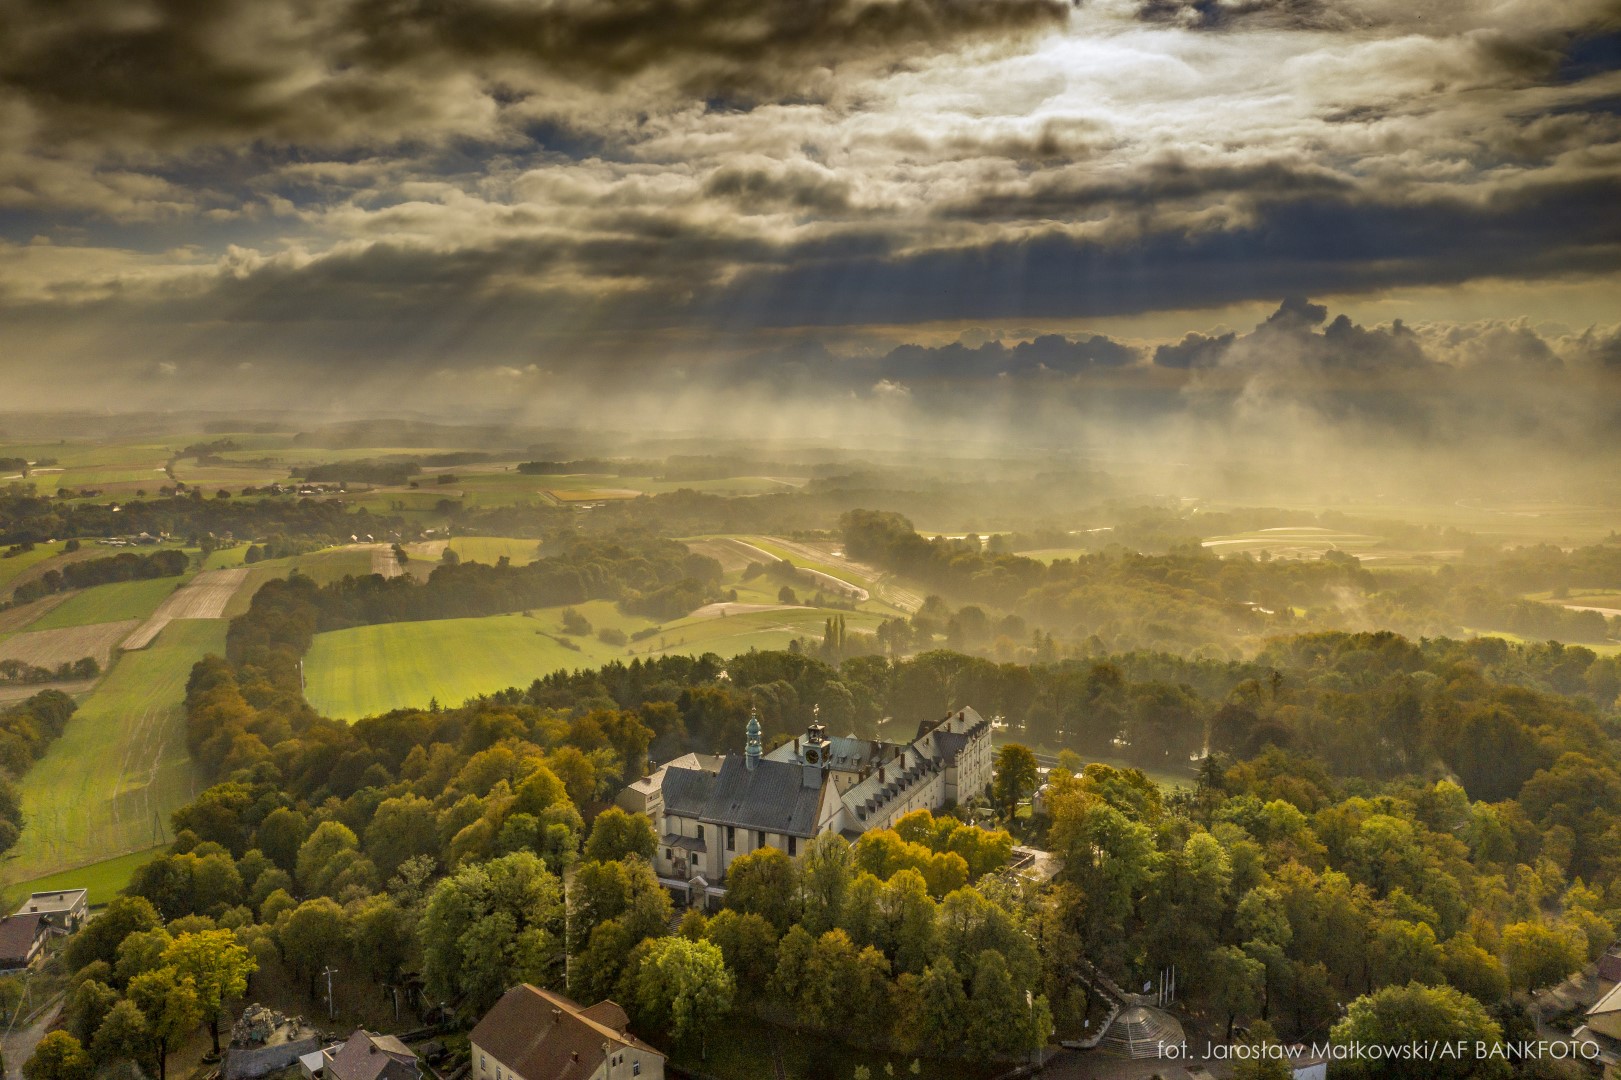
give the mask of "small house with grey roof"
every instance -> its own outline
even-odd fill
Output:
[[[868,831],[890,827],[902,815],[918,809],[937,811],[985,792],[993,776],[992,725],[966,706],[938,720],[921,724],[913,741],[902,744],[829,735],[815,719],[804,734],[764,753],[758,717],[750,716],[743,754],[730,753],[715,766],[687,767],[674,761],[660,772],[657,796],[645,800],[659,811],[653,820],[660,839],[654,865],[663,883],[683,901],[698,906],[716,906],[724,895],[725,872],[737,857],[770,846],[796,857],[808,841],[826,832],[838,832],[851,840]]]

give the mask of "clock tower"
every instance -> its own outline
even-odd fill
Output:
[[[825,727],[819,722],[819,705],[813,709],[813,719],[807,730],[802,746],[801,758],[805,770],[804,777],[805,787],[819,787],[830,762],[831,745],[826,736]]]

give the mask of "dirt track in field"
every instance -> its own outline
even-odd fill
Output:
[[[113,650],[140,622],[139,618],[120,621],[21,633],[0,643],[0,660],[15,659],[35,666],[53,669],[63,662],[73,662],[92,655],[104,669],[109,665]]]
[[[403,571],[393,552],[391,545],[381,544],[362,546],[371,548],[371,572],[386,578],[401,576]]]
[[[68,599],[73,593],[57,593],[11,609],[0,611],[0,633],[10,633],[21,629]]]
[[[166,599],[153,615],[123,642],[124,650],[140,649],[149,645],[169,622],[178,619],[221,619],[232,597],[248,578],[249,570],[244,567],[202,572]]]

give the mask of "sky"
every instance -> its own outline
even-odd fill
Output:
[[[1621,380],[1621,10],[1612,0],[397,0],[0,0],[0,387],[0,408],[289,405],[331,412],[503,412],[547,420],[597,408],[612,423],[828,425],[894,418],[1056,431],[1112,416],[1289,428],[1325,423],[1431,439],[1516,433],[1542,441],[1616,435]]]

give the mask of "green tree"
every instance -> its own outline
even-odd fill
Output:
[[[948,957],[942,957],[928,966],[918,982],[918,1025],[917,1036],[919,1045],[932,1053],[945,1053],[959,1045],[963,1034],[963,1018],[967,1015],[968,1001],[961,975]]]
[[[379,983],[394,984],[412,962],[416,937],[417,921],[413,912],[401,906],[391,894],[370,897],[354,906],[350,914],[356,958],[367,973]]]
[[[840,924],[845,900],[854,872],[850,843],[836,832],[826,832],[810,841],[801,860],[800,879],[803,907],[801,920],[810,933],[819,934]]]
[[[1036,1048],[1044,1044],[1053,1029],[1045,998],[1028,997],[1016,984],[1006,962],[1000,953],[986,949],[978,957],[969,998],[968,1021],[964,1035],[967,1048],[976,1056],[987,1057],[1002,1053]]]
[[[143,1062],[153,1042],[144,1013],[132,1000],[124,999],[114,1004],[102,1021],[95,1034],[91,1046],[91,1053],[96,1066],[104,1066],[119,1061]]]
[[[69,997],[67,1009],[68,1030],[84,1046],[89,1046],[107,1014],[119,1000],[118,992],[105,983],[94,979],[84,979],[73,991]]]
[[[220,1053],[218,1022],[221,1011],[227,1003],[242,996],[246,992],[248,978],[258,967],[257,961],[237,941],[229,929],[180,934],[163,954],[162,961],[192,982],[210,1034],[214,1054]]]
[[[627,812],[615,805],[606,809],[594,820],[583,854],[585,860],[602,862],[617,861],[633,855],[651,862],[654,856],[657,840],[651,820],[644,814]]]
[[[140,896],[117,896],[110,901],[98,917],[92,920],[70,938],[64,951],[67,969],[75,972],[97,960],[112,964],[116,962],[119,947],[130,934],[155,928],[161,923],[157,911],[149,900]]]
[[[1259,1007],[1266,973],[1262,962],[1246,954],[1243,950],[1233,946],[1220,946],[1208,952],[1202,980],[1211,1002],[1226,1018],[1226,1037],[1230,1042],[1237,1015],[1252,1015]]]
[[[640,1014],[659,1029],[668,1031],[673,1039],[680,1042],[695,1033],[699,1035],[701,1058],[705,1052],[704,1037],[708,1028],[730,1011],[735,987],[733,977],[726,967],[721,950],[710,942],[689,940],[681,937],[666,937],[647,943],[635,979],[635,1000]]]
[[[365,851],[375,865],[380,876],[386,879],[392,877],[402,864],[417,856],[438,856],[438,814],[430,801],[417,795],[409,794],[385,800],[379,804],[365,831]]]
[[[735,976],[738,991],[745,1000],[756,1000],[765,993],[777,960],[777,932],[763,916],[727,908],[707,921],[704,937],[721,949],[727,967]]]
[[[167,1053],[204,1020],[205,1010],[192,980],[171,968],[166,967],[144,973],[131,980],[127,996],[140,1010],[146,1019],[147,1028],[156,1042],[156,1058],[159,1069],[159,1080],[166,1080]]]
[[[437,885],[428,902],[419,930],[423,952],[423,975],[430,994],[443,999],[460,999],[467,1015],[481,1015],[507,988],[522,981],[542,982],[561,942],[564,919],[561,884],[536,855],[519,851],[484,863],[465,866]]]
[[[1586,958],[1585,935],[1565,927],[1526,921],[1511,924],[1503,928],[1501,949],[1511,984],[1528,992],[1552,985],[1582,966]]]
[[[1478,1041],[1493,1045],[1501,1040],[1501,1030],[1478,1002],[1452,987],[1429,987],[1415,983],[1402,987],[1387,987],[1352,1001],[1344,1018],[1332,1028],[1331,1037],[1335,1044],[1394,1045],[1451,1043],[1460,1040],[1471,1047]],[[1512,1074],[1509,1065],[1500,1057],[1478,1058],[1472,1053],[1450,1060],[1350,1059],[1336,1064],[1336,1075],[1382,1080],[1500,1080]]]
[[[309,894],[332,895],[337,891],[337,886],[347,880],[375,883],[376,871],[360,852],[358,840],[352,830],[339,821],[326,821],[319,824],[299,848],[296,862],[295,877]]]
[[[1005,817],[1011,820],[1015,815],[1019,802],[1035,790],[1038,773],[1038,765],[1034,754],[1025,746],[1015,743],[1006,743],[999,749],[996,756],[993,786],[993,799],[1002,807]]]
[[[283,955],[298,976],[303,977],[307,983],[306,992],[313,998],[315,994],[315,978],[318,972],[334,961],[342,962],[349,954],[351,928],[346,912],[334,901],[327,897],[318,897],[299,904],[277,925],[277,938]]]
[[[762,915],[781,935],[797,922],[802,909],[799,900],[799,871],[794,862],[783,852],[775,848],[766,847],[738,857],[727,871],[727,905],[737,910]]]
[[[133,933],[127,936],[118,948],[118,958],[115,966],[116,982],[121,985],[127,985],[134,977],[148,971],[154,970],[162,965],[162,955],[172,942],[172,938],[168,931],[160,926],[149,930]]]
[[[270,812],[259,825],[255,835],[255,846],[284,871],[292,873],[296,870],[298,851],[309,833],[308,821],[304,814],[291,808],[281,807]]]
[[[45,1035],[37,1045],[32,1056],[23,1064],[22,1071],[26,1080],[89,1080],[92,1069],[91,1060],[78,1039],[64,1031],[54,1031]]]

